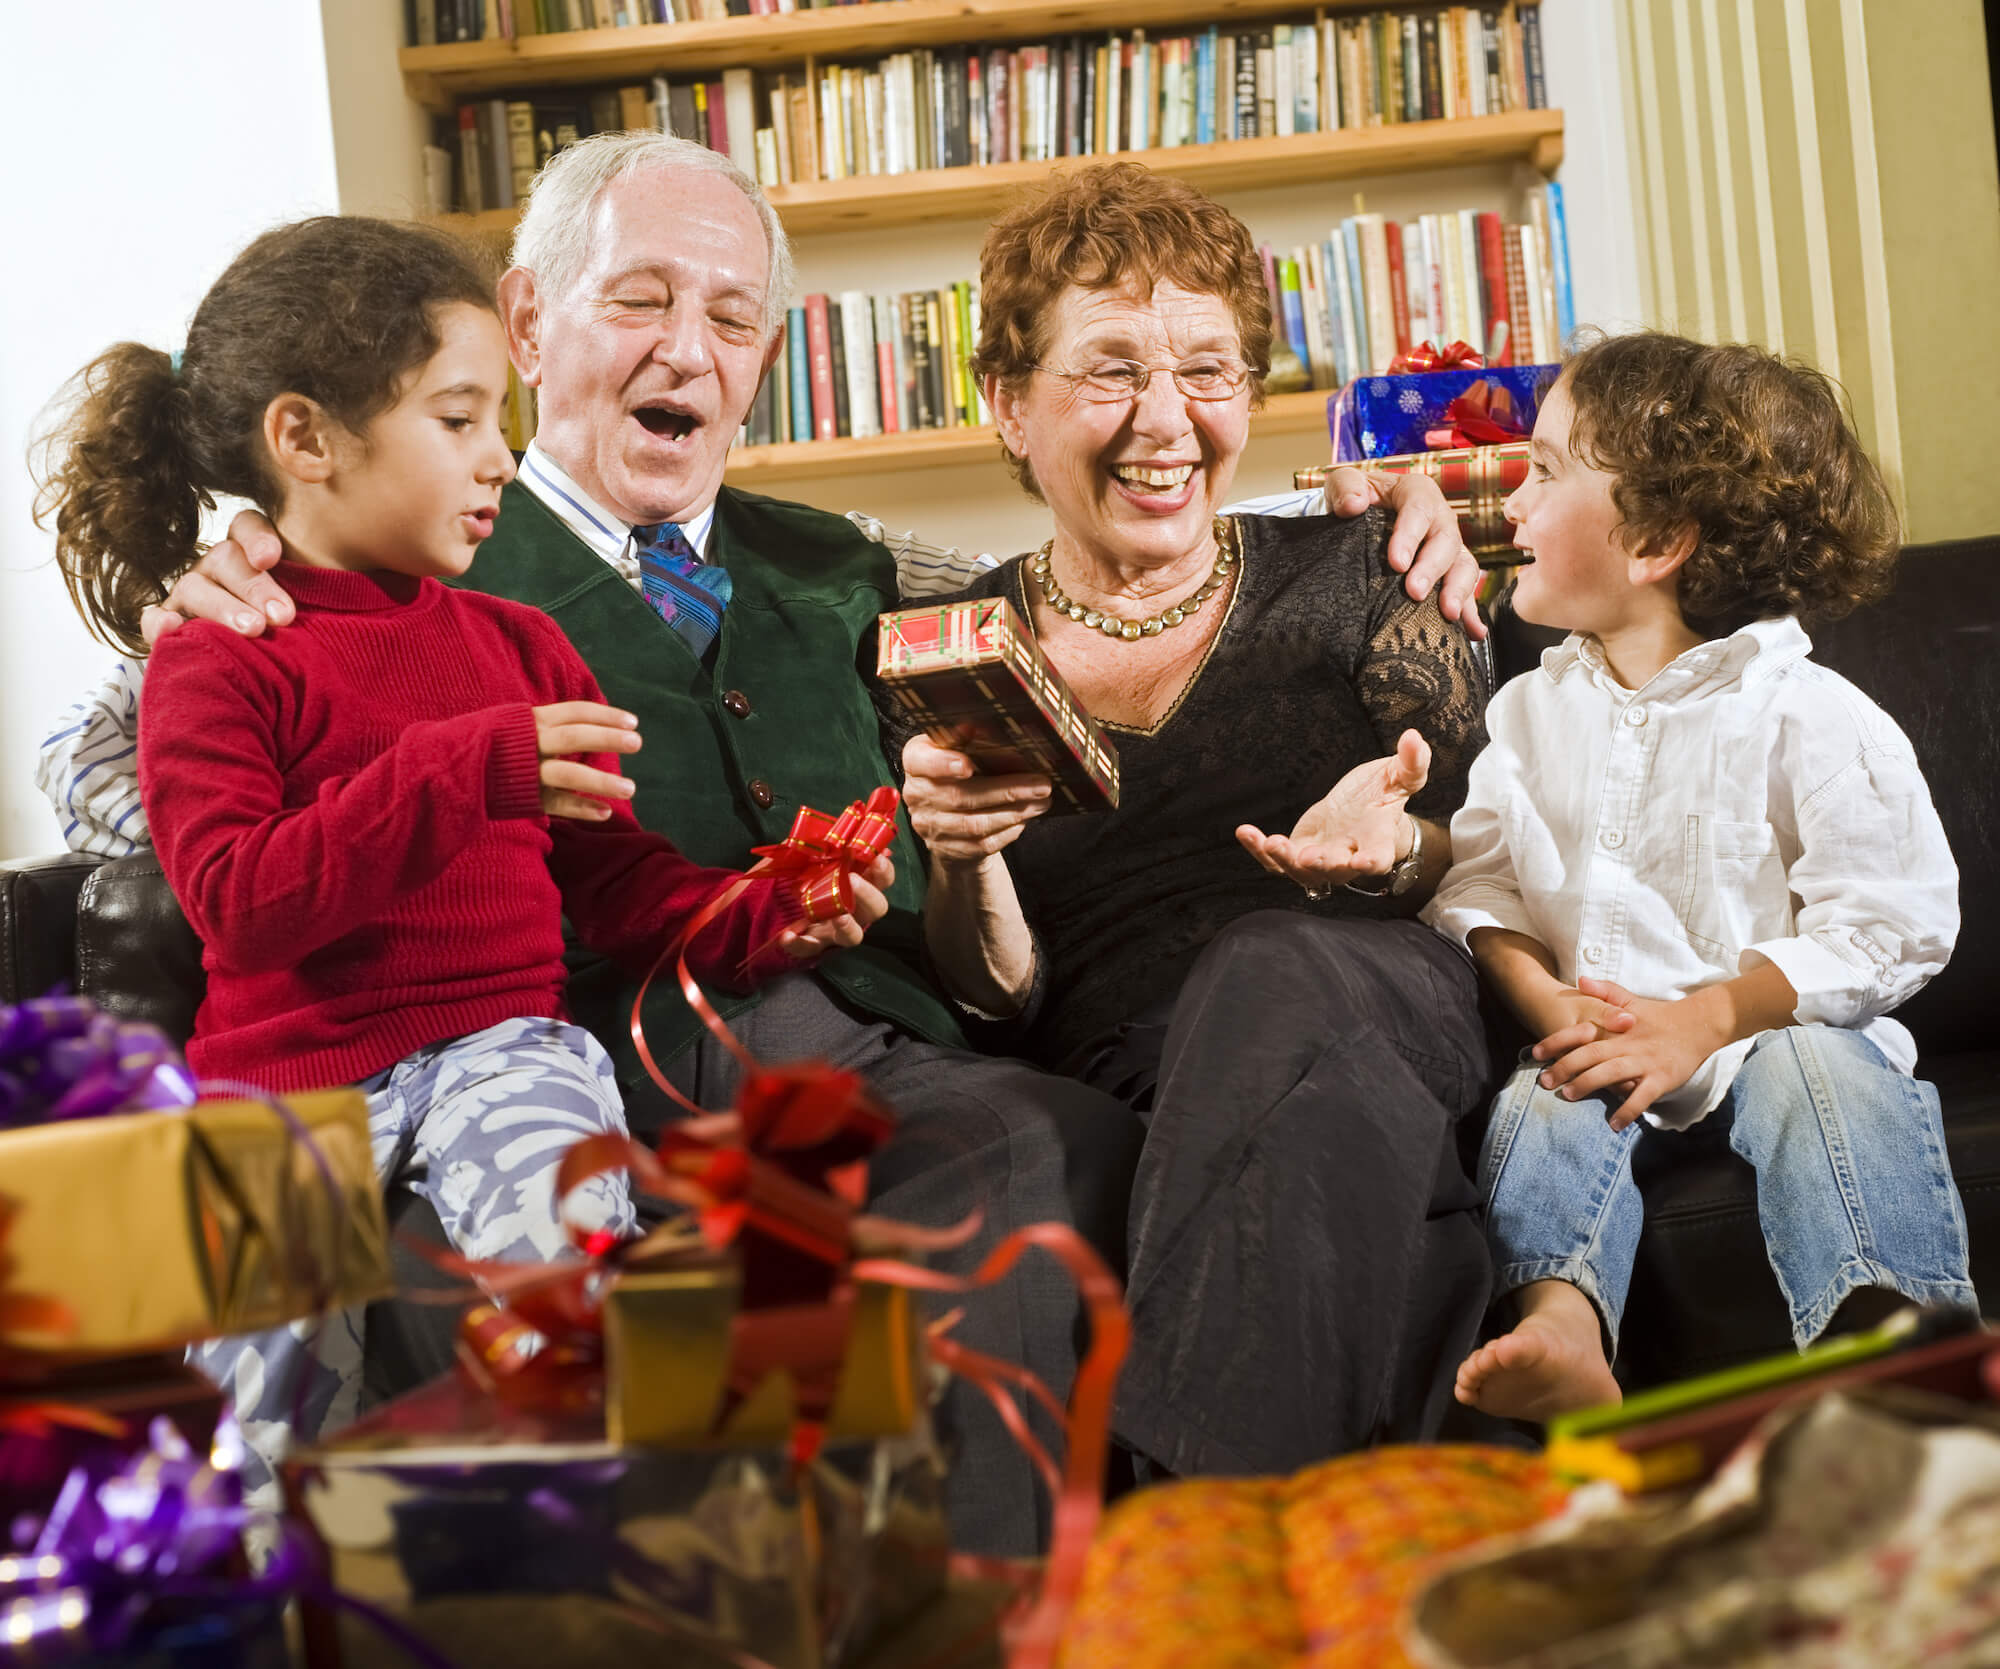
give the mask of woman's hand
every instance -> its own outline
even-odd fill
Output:
[[[628,801],[635,790],[628,778],[585,765],[572,756],[635,752],[641,745],[635,716],[597,702],[570,701],[533,708],[540,764],[540,797],[543,811],[549,815],[588,821],[603,821],[611,816],[609,801]]]
[[[1013,843],[1029,821],[1048,811],[1052,790],[1050,779],[1041,775],[982,776],[968,756],[939,746],[920,734],[907,743],[903,753],[904,797],[914,831],[938,862],[975,865]]]
[[[866,929],[887,912],[886,890],[894,884],[895,872],[892,857],[883,852],[865,869],[852,876],[853,912],[797,929],[788,929],[779,936],[779,946],[793,961],[811,962],[828,949],[857,946],[862,942]]]
[[[1421,600],[1437,586],[1440,611],[1446,619],[1458,621],[1469,637],[1482,640],[1488,633],[1475,602],[1481,569],[1461,539],[1458,518],[1433,478],[1415,472],[1394,476],[1366,471],[1351,465],[1335,465],[1327,474],[1323,490],[1329,512],[1337,516],[1354,517],[1378,502],[1396,513],[1386,556],[1391,567],[1406,574],[1405,587],[1412,599]]]
[[[221,623],[250,638],[262,634],[266,624],[285,625],[294,620],[294,606],[284,590],[266,575],[282,556],[282,544],[272,523],[259,511],[245,509],[231,521],[228,538],[209,549],[193,569],[182,575],[162,603],[147,608],[141,616],[141,632],[149,649],[188,619],[201,618]]]
[[[1360,876],[1385,874],[1409,852],[1414,836],[1405,802],[1427,783],[1431,754],[1429,746],[1414,728],[1401,734],[1395,755],[1355,767],[1300,819],[1290,836],[1267,835],[1247,823],[1236,830],[1239,842],[1268,869],[1291,879],[1315,896]]]

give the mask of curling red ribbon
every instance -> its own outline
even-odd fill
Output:
[[[900,796],[895,788],[886,785],[876,788],[865,802],[856,801],[834,819],[810,808],[800,808],[788,837],[776,845],[753,848],[753,854],[765,861],[751,869],[750,874],[775,874],[792,880],[806,922],[831,920],[853,909],[852,873],[865,868],[893,844]]]
[[[1389,374],[1425,373],[1454,368],[1484,368],[1483,356],[1474,348],[1462,340],[1455,340],[1447,347],[1440,348],[1432,341],[1427,340],[1393,359],[1388,369]]]

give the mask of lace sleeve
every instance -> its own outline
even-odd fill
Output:
[[[1461,628],[1443,618],[1434,594],[1418,604],[1405,595],[1400,576],[1389,574],[1374,579],[1369,600],[1370,629],[1357,672],[1356,685],[1385,755],[1393,750],[1403,730],[1416,727],[1433,749],[1429,784],[1411,803],[1412,812],[1442,822],[1463,803],[1471,762],[1487,742],[1483,720],[1484,684],[1471,645]]]

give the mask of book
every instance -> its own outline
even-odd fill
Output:
[[[464,211],[469,214],[481,214],[488,206],[485,186],[478,107],[468,104],[460,107],[458,115],[459,159],[459,198]]]
[[[1510,325],[1510,347],[1515,364],[1539,363],[1529,322],[1528,294],[1523,263],[1520,226],[1509,226],[1502,229],[1504,276]]]
[[[810,371],[810,404],[813,438],[821,441],[834,439],[839,433],[835,400],[830,312],[827,297],[822,294],[807,296],[804,307]]]
[[[1409,288],[1403,238],[1403,229],[1400,223],[1388,220],[1383,227],[1387,257],[1389,292],[1395,354],[1407,354],[1413,346],[1409,305]]]
[[[888,296],[876,296],[872,301],[876,350],[876,372],[882,433],[899,433],[907,426],[901,406],[903,382],[902,358],[903,352],[894,299]]]
[[[1300,274],[1297,262],[1288,255],[1277,264],[1277,280],[1286,340],[1306,366],[1309,378],[1319,374],[1323,369],[1312,360],[1304,313]]]
[[[1528,107],[1532,109],[1546,109],[1546,90],[1544,80],[1539,6],[1527,6],[1520,11],[1522,53],[1526,82]]]
[[[804,306],[793,306],[788,310],[785,361],[788,377],[788,438],[801,441],[817,438],[813,414],[813,363],[808,345],[806,310]]]
[[[1483,210],[1474,216],[1482,281],[1482,298],[1486,329],[1483,355],[1488,365],[1511,366],[1517,362],[1513,352],[1511,320],[1508,303],[1502,224],[1498,213]]]
[[[908,313],[908,326],[911,345],[909,355],[913,402],[919,428],[930,429],[944,426],[934,387],[933,344],[930,307],[921,292],[903,297],[903,304]]]
[[[1575,322],[1564,205],[1563,189],[1558,182],[1551,181],[1543,188],[1547,204],[1549,261],[1554,283],[1558,347],[1568,344],[1575,331]]]
[[[724,113],[724,143],[711,148],[726,150],[733,162],[753,179],[757,176],[755,145],[757,127],[754,73],[746,67],[724,70],[722,78]]]
[[[844,382],[848,420],[845,432],[858,437],[882,433],[879,403],[872,303],[864,292],[850,289],[839,296],[839,327],[833,334],[843,350],[843,358],[835,364],[835,373]]]
[[[530,101],[516,100],[505,103],[505,115],[512,194],[516,202],[524,201],[528,195],[537,169],[534,108]]]
[[[829,298],[827,305],[827,326],[829,341],[828,361],[831,385],[835,435],[841,437],[852,435],[853,409],[850,397],[844,323],[844,308],[838,299]]]

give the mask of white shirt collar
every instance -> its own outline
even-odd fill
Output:
[[[633,526],[599,505],[536,443],[531,441],[521,460],[517,478],[533,494],[595,553],[616,566],[627,557]],[[682,532],[698,555],[704,556],[716,510],[713,498],[695,514],[680,521]]]
[[[1687,700],[1737,684],[1770,676],[1811,652],[1811,641],[1794,616],[1755,620],[1727,637],[1707,640],[1683,652],[1652,678],[1642,691],[1653,701]],[[1639,693],[1620,684],[1610,670],[1601,643],[1589,634],[1572,633],[1563,643],[1544,652],[1540,664],[1543,673],[1557,683],[1574,668],[1582,667],[1586,674],[1622,699]]]

